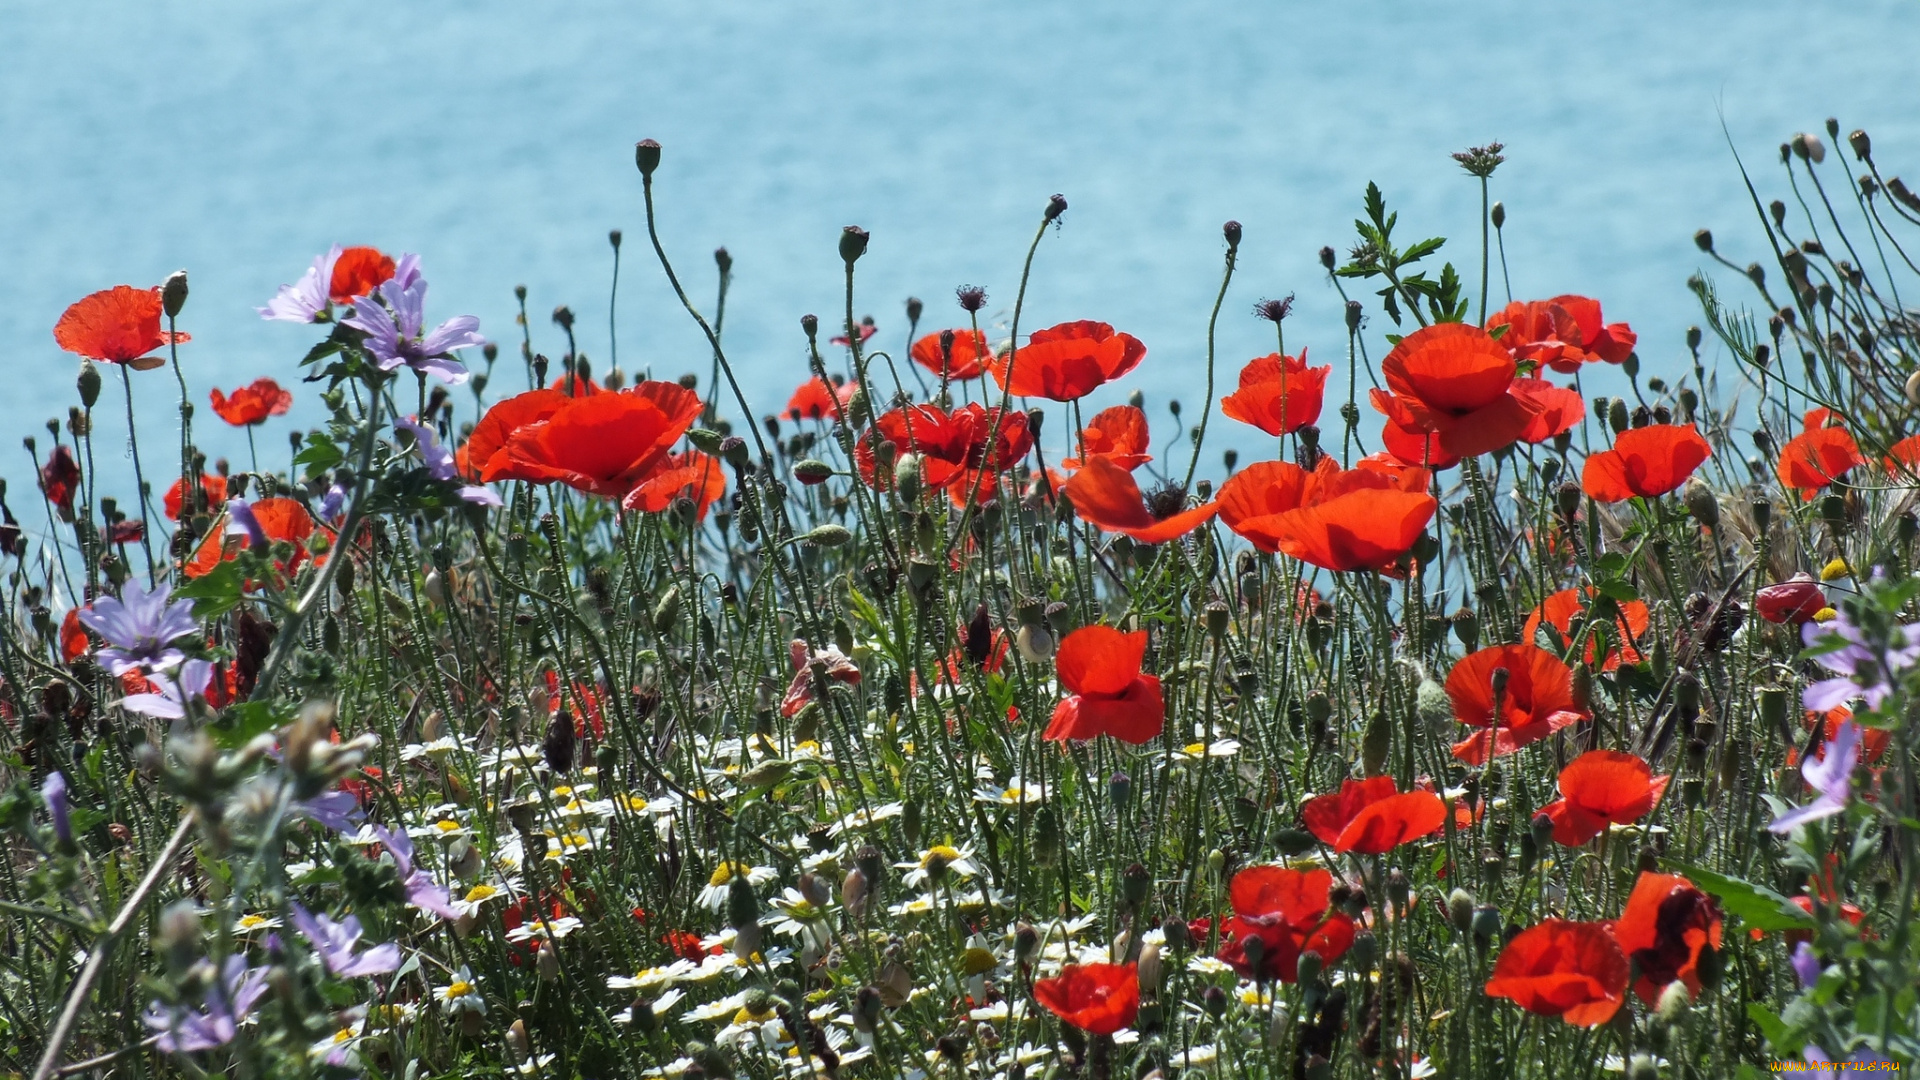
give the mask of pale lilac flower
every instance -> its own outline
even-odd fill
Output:
[[[441,443],[432,427],[421,423],[414,415],[394,420],[396,429],[405,430],[412,435],[415,447],[432,477],[443,482],[455,482],[461,479],[456,466],[454,454]],[[466,502],[498,508],[504,504],[500,497],[484,486],[462,485],[457,493]]]
[[[355,951],[364,930],[356,916],[350,914],[338,923],[324,915],[314,915],[297,902],[291,905],[291,917],[295,925],[307,939],[330,973],[339,978],[354,978],[392,972],[400,966],[401,957],[398,944],[390,943],[375,946],[360,954]]]
[[[1822,966],[1810,943],[1803,940],[1797,945],[1790,958],[1790,962],[1803,988],[1810,988],[1817,982],[1822,970]]]
[[[337,520],[343,511],[348,492],[342,485],[336,482],[329,487],[322,497],[320,504],[320,517],[329,522]]]
[[[1772,833],[1785,834],[1799,825],[1837,815],[1846,809],[1851,793],[1851,776],[1862,757],[1863,729],[1849,719],[1840,723],[1834,736],[1825,746],[1824,756],[1819,757],[1809,754],[1801,767],[1803,778],[1820,794],[1812,803],[1788,811],[1773,820],[1768,827]]]
[[[249,968],[243,955],[228,957],[222,968],[222,977],[208,992],[204,1006],[197,1010],[182,1006],[164,1006],[159,1001],[152,1002],[143,1018],[146,1025],[157,1033],[155,1045],[165,1053],[189,1053],[216,1048],[234,1040],[239,1022],[250,1016],[254,1006],[267,989],[265,967]]]
[[[405,829],[389,830],[381,826],[374,826],[374,833],[392,856],[409,904],[425,912],[450,920],[458,916],[451,906],[448,891],[437,883],[422,869],[415,867],[413,860],[413,844]]]
[[[1810,647],[1836,636],[1846,642],[1842,647],[1814,658],[1816,662],[1837,676],[1810,684],[1803,693],[1803,706],[1810,711],[1825,713],[1856,698],[1864,699],[1867,709],[1876,709],[1893,690],[1887,677],[1920,661],[1920,623],[1901,627],[1895,640],[1905,645],[1890,649],[1884,657],[1878,656],[1861,631],[1841,614],[1823,624],[1807,623],[1802,629],[1803,642]],[[1860,682],[1863,674],[1874,679],[1872,683]]]
[[[161,583],[148,593],[135,579],[128,579],[120,599],[102,595],[90,607],[79,611],[79,621],[102,637],[108,647],[100,649],[95,658],[115,676],[143,667],[156,671],[170,668],[185,659],[185,653],[170,643],[199,629],[188,603],[169,604],[170,586]]]
[[[226,536],[241,535],[247,537],[250,549],[263,550],[269,546],[270,541],[263,527],[252,510],[249,502],[243,498],[236,497],[229,499],[228,508],[229,521],[226,531]]]
[[[329,310],[331,281],[335,264],[344,249],[336,243],[326,254],[317,257],[298,283],[282,286],[276,296],[264,307],[256,309],[263,319],[304,323],[312,323]]]
[[[70,845],[73,841],[70,816],[70,806],[67,783],[62,773],[55,771],[49,773],[43,782],[41,794],[46,804],[56,836],[63,845]]]
[[[120,700],[120,705],[130,712],[162,719],[180,719],[186,715],[186,706],[195,699],[203,697],[213,676],[213,663],[203,660],[186,660],[175,677],[158,673],[148,673],[145,680],[156,688],[155,692],[128,695]]]
[[[393,279],[379,287],[373,295],[356,300],[353,316],[343,320],[343,324],[361,330],[366,336],[363,346],[383,371],[392,371],[404,365],[424,374],[431,374],[447,385],[460,385],[470,377],[466,367],[450,354],[459,349],[486,344],[478,331],[478,318],[468,315],[456,316],[423,334],[426,282],[420,275],[417,254],[402,255]]]
[[[294,805],[296,811],[325,827],[336,832],[343,832],[355,827],[365,816],[354,793],[334,789]]]

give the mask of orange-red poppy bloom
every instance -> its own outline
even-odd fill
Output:
[[[653,472],[642,480],[622,499],[623,509],[654,513],[667,509],[677,497],[684,495],[694,502],[697,519],[704,520],[709,507],[725,494],[726,482],[721,461],[696,449],[664,457]]]
[[[857,384],[849,382],[837,386],[817,376],[801,384],[790,397],[786,406],[785,414],[795,421],[839,418],[843,409],[857,391]]]
[[[944,356],[940,341],[946,331],[935,332],[919,338],[910,348],[910,358],[938,376],[944,373],[950,380],[968,380],[980,377],[985,371],[991,350],[984,332],[968,329],[954,329],[950,356]]]
[[[1920,435],[1913,435],[1900,440],[1889,447],[1889,456],[1884,459],[1884,465],[1890,473],[1906,473],[1909,480],[1920,475]]]
[[[945,413],[934,405],[914,405],[895,409],[878,417],[855,446],[856,465],[867,484],[875,484],[873,447],[876,439],[893,442],[897,455],[920,454],[922,478],[928,487],[941,488],[961,483],[970,491],[976,478],[974,470],[984,469],[996,473],[1012,466],[1030,452],[1034,440],[1024,411],[1010,410],[999,424],[993,453],[986,448],[1000,410],[970,403]],[[982,480],[981,489],[992,491],[996,485]]]
[[[1648,814],[1661,799],[1671,776],[1654,777],[1647,762],[1635,754],[1598,748],[1583,754],[1563,768],[1557,782],[1563,797],[1541,809],[1553,821],[1553,840],[1565,846],[1579,846],[1596,837],[1611,824],[1629,824]]]
[[[1142,410],[1129,404],[1101,410],[1081,432],[1081,445],[1084,458],[1103,457],[1131,472],[1151,460],[1148,422]],[[1062,467],[1069,470],[1081,469],[1084,460],[1077,458],[1068,458],[1061,461]]]
[[[329,286],[329,298],[335,304],[347,304],[357,298],[370,294],[374,289],[392,279],[397,267],[393,258],[372,247],[355,246],[342,249],[334,264]]]
[[[1169,504],[1150,508],[1132,474],[1107,457],[1091,457],[1080,471],[1067,480],[1064,490],[1079,517],[1104,530],[1123,533],[1147,544],[1165,543],[1190,533],[1218,513],[1219,503],[1212,502],[1186,509],[1183,495],[1177,488],[1165,489],[1170,495],[1156,492],[1152,502]]]
[[[75,501],[81,487],[82,475],[76,459],[64,443],[55,447],[40,471],[41,488],[46,497],[57,510],[62,521],[74,521]]]
[[[1842,918],[1852,926],[1859,927],[1864,919],[1864,910],[1853,904],[1844,902],[1839,905],[1839,912]],[[1801,941],[1812,941],[1812,930],[1802,929],[1790,929],[1783,932],[1783,938],[1790,950]],[[1789,898],[1790,902],[1810,916],[1814,914],[1814,898],[1803,894]],[[1758,928],[1750,928],[1749,933],[1750,940],[1763,941],[1766,931]]]
[[[1632,497],[1653,498],[1677,490],[1711,454],[1711,446],[1692,425],[1657,424],[1618,433],[1612,449],[1593,453],[1586,460],[1582,476],[1582,487],[1589,496],[1601,502],[1618,502]]]
[[[1816,760],[1824,760],[1828,745],[1838,736],[1841,724],[1853,718],[1852,710],[1845,706],[1838,706],[1824,713],[1806,711],[1802,725],[1810,731],[1817,723],[1825,728],[1814,748]],[[1862,728],[1862,760],[1869,765],[1877,763],[1884,757],[1891,744],[1892,730],[1883,728]],[[1798,748],[1788,747],[1787,762],[1789,767],[1798,765]]]
[[[1802,491],[1805,498],[1811,499],[1816,492],[1844,475],[1864,460],[1854,439],[1830,409],[1815,408],[1804,415],[1804,431],[1782,447],[1775,473],[1784,486]]]
[[[201,474],[197,487],[204,498],[197,500],[191,512],[203,512],[213,507],[224,504],[227,498],[227,482],[224,476]],[[183,501],[183,481],[176,479],[163,497],[163,506],[166,517],[170,520],[179,520]]]
[[[1290,462],[1262,462],[1247,466],[1228,480],[1219,491],[1220,518],[1229,528],[1264,551],[1281,553],[1328,570],[1388,570],[1410,550],[1436,511],[1437,501],[1426,492],[1427,472],[1364,460],[1346,471],[1329,457],[1323,457],[1311,473]]]
[[[1255,426],[1269,435],[1282,436],[1317,421],[1321,413],[1325,383],[1331,370],[1331,366],[1307,367],[1305,348],[1297,358],[1276,353],[1252,359],[1240,372],[1237,391],[1220,399],[1222,415]]]
[[[1000,386],[1021,397],[1043,397],[1062,402],[1076,400],[1132,371],[1146,355],[1146,346],[1131,335],[1116,332],[1109,324],[1090,321],[1064,323],[1032,334],[1028,345],[1007,356],[988,359],[987,366]]]
[[[1819,583],[1807,574],[1801,573],[1786,581],[1763,587],[1756,592],[1755,609],[1768,622],[1783,623],[1790,621],[1799,624],[1809,621],[1828,605],[1826,597]]]
[[[1385,453],[1403,464],[1437,471],[1455,466],[1461,461],[1460,455],[1449,452],[1441,446],[1437,434],[1411,432],[1389,419],[1383,424],[1382,437]]]
[[[1344,779],[1339,792],[1312,797],[1303,805],[1302,816],[1309,832],[1339,853],[1355,851],[1365,854],[1382,854],[1406,842],[1428,836],[1442,828],[1447,810],[1439,797],[1431,791],[1415,790],[1401,794],[1391,776],[1379,776],[1361,780]]]
[[[1624,1002],[1631,964],[1605,923],[1548,919],[1518,934],[1504,946],[1484,991],[1491,997],[1505,998],[1536,1015],[1557,1016],[1576,1026],[1591,1027],[1610,1021]]]
[[[1089,1034],[1109,1036],[1132,1025],[1137,1017],[1140,993],[1137,967],[1133,964],[1065,964],[1058,976],[1034,981],[1032,988],[1034,998],[1064,1022]]]
[[[642,480],[649,477],[699,415],[703,404],[694,392],[674,383],[645,381],[628,390],[571,398],[556,394],[563,403],[545,419],[518,427],[505,439],[503,466],[496,455],[483,474],[485,480],[559,481],[587,494],[616,499],[625,497]]]
[[[1585,417],[1585,402],[1577,391],[1535,378],[1516,378],[1512,386],[1512,393],[1530,404],[1537,410],[1519,436],[1520,441],[1537,445],[1570,430]]]
[[[1518,366],[1510,352],[1477,326],[1449,323],[1421,328],[1398,343],[1380,364],[1388,388],[1371,390],[1373,406],[1390,420],[1413,434],[1433,432],[1446,452],[1465,458],[1506,448],[1527,430],[1541,406],[1531,397],[1512,392]]]
[[[1639,663],[1643,656],[1636,644],[1650,627],[1650,612],[1645,603],[1639,600],[1615,601],[1617,612],[1612,622],[1606,625],[1607,651],[1599,667],[1603,671],[1614,671],[1623,663]],[[1592,586],[1561,590],[1548,596],[1529,615],[1524,625],[1521,640],[1535,644],[1537,632],[1543,623],[1554,627],[1560,642],[1570,642],[1574,617],[1586,614],[1584,597],[1593,596]],[[1583,662],[1592,666],[1598,653],[1599,644],[1594,635],[1588,633],[1583,652]]]
[[[1140,671],[1149,639],[1146,630],[1127,633],[1097,624],[1072,631],[1061,640],[1055,662],[1059,684],[1069,693],[1055,708],[1043,738],[1055,741],[1091,739],[1104,734],[1138,746],[1158,737],[1164,725],[1164,705],[1159,678]]]
[[[571,400],[557,389],[536,389],[499,401],[482,416],[456,454],[456,463],[462,474],[476,480],[489,481],[501,479],[509,466],[505,449],[508,438],[518,429],[548,419]]]
[[[1598,301],[1575,295],[1563,295],[1546,301],[1512,302],[1487,320],[1489,332],[1504,324],[1508,329],[1499,339],[1518,359],[1529,360],[1563,373],[1575,373],[1583,363],[1602,361],[1620,364],[1632,353],[1638,337],[1626,323],[1605,324]]]
[[[1719,950],[1722,940],[1722,920],[1718,902],[1681,875],[1641,872],[1620,918],[1614,923],[1614,937],[1639,974],[1632,988],[1648,1006],[1655,1004],[1665,987],[1679,979],[1696,998],[1701,987],[1698,966],[1703,949]]]
[[[68,307],[54,327],[55,340],[64,350],[96,360],[127,364],[141,371],[160,366],[165,360],[147,354],[166,344],[191,340],[186,333],[171,334],[161,329],[163,310],[160,288],[143,289],[122,285],[90,294]]]
[[[1241,976],[1263,981],[1296,982],[1299,957],[1305,951],[1316,951],[1325,965],[1332,965],[1351,946],[1355,932],[1353,921],[1342,911],[1328,911],[1333,875],[1324,868],[1301,870],[1261,864],[1238,871],[1230,883],[1229,897],[1235,915],[1221,923],[1222,945],[1217,957],[1234,967]],[[1257,938],[1261,944],[1250,952],[1248,943]]]
[[[1506,755],[1589,716],[1574,700],[1571,670],[1550,652],[1530,645],[1498,645],[1474,651],[1455,664],[1444,685],[1458,722],[1483,730],[1454,745],[1453,755],[1471,765],[1483,764],[1489,756]],[[1496,695],[1495,684],[1497,678],[1505,683]]]
[[[293,573],[309,556],[307,542],[316,529],[314,520],[302,504],[292,498],[272,497],[251,502],[250,508],[266,537],[271,542],[288,542],[294,551],[289,562],[275,566],[284,573]],[[246,537],[227,534],[227,517],[223,514],[214,524],[183,568],[184,575],[190,578],[201,576],[215,569],[223,562],[233,560],[246,545]]]
[[[86,630],[79,620],[80,608],[69,609],[63,618],[59,632],[60,653],[63,663],[70,664],[90,651],[92,646]]]
[[[271,378],[263,377],[250,384],[236,389],[230,397],[215,387],[210,393],[211,405],[216,414],[231,426],[242,427],[263,423],[269,416],[285,414],[292,405],[292,394]]]

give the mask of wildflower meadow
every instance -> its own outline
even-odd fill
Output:
[[[1868,135],[1831,122],[1747,163],[1750,227],[1697,237],[1699,328],[1651,343],[1604,297],[1537,295],[1505,267],[1498,143],[1454,155],[1481,193],[1479,221],[1403,223],[1377,187],[1356,194],[1356,235],[1250,311],[1224,303],[1246,235],[1230,221],[1191,406],[1081,405],[1157,358],[1118,309],[1043,328],[1023,316],[1051,275],[1100,273],[1048,260],[1049,234],[1073,225],[1067,196],[1036,201],[1033,239],[992,286],[936,282],[883,337],[860,285],[867,232],[822,238],[821,266],[844,277],[844,306],[793,326],[796,366],[774,386],[741,382],[723,335],[732,260],[670,252],[655,225],[677,200],[672,155],[650,139],[634,150],[645,237],[609,236],[617,273],[673,290],[711,349],[669,374],[595,364],[601,333],[563,307],[497,327],[435,307],[431,255],[336,245],[259,305],[286,345],[239,388],[197,378],[188,273],[78,297],[50,331],[78,368],[72,411],[22,435],[37,488],[0,489],[0,844],[0,1071],[9,1076],[484,1077],[890,1080],[1757,1077],[1777,1068],[1891,1070],[1920,1061],[1920,574],[1920,308],[1918,195],[1881,169]],[[1344,341],[1290,334],[1291,289],[1324,289],[1345,308]],[[100,468],[153,409],[178,411],[178,440],[131,444],[131,484]],[[1216,355],[1215,327],[1258,318],[1272,328],[1267,356]],[[296,397],[325,424],[292,428]]]

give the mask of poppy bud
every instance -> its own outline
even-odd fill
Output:
[[[747,927],[757,925],[760,909],[758,898],[745,875],[736,875],[731,878],[727,899],[728,925],[738,931],[743,931]]]
[[[1136,862],[1125,868],[1121,876],[1121,893],[1123,901],[1129,908],[1137,908],[1146,898],[1151,886],[1151,878],[1144,865]]]
[[[1495,200],[1490,209],[1490,217],[1491,223],[1496,230],[1502,229],[1506,219],[1506,213],[1503,202]]]
[[[1816,164],[1824,162],[1825,150],[1823,141],[1816,135],[1809,133],[1799,133],[1794,136],[1789,145],[1796,156]]]
[[[1749,265],[1746,271],[1748,277],[1758,288],[1764,288],[1765,280],[1765,270],[1757,261]]]
[[[168,276],[162,286],[162,299],[164,313],[170,318],[176,318],[183,308],[188,296],[188,279],[186,270],[179,270]]]
[[[1217,641],[1223,637],[1228,627],[1230,611],[1224,602],[1216,600],[1208,603],[1204,609],[1204,617],[1208,634]]]
[[[1228,220],[1223,227],[1223,233],[1230,251],[1237,250],[1242,238],[1243,230],[1241,223],[1234,220]]]
[[[1836,494],[1829,494],[1822,497],[1820,505],[1820,513],[1827,526],[1836,533],[1844,532],[1847,524],[1846,505],[1844,497]]]
[[[823,483],[833,475],[832,466],[820,460],[808,458],[796,463],[791,470],[798,481],[805,485],[811,486]]]
[[[541,942],[536,955],[536,966],[539,979],[544,982],[551,982],[559,976],[559,965],[554,945],[550,942]]]
[[[1224,851],[1214,847],[1208,854],[1207,861],[1210,872],[1217,876],[1225,870],[1226,858]]]
[[[1616,398],[1610,402],[1607,419],[1609,425],[1616,434],[1622,433],[1630,429],[1631,424],[1629,411],[1624,400]]]
[[[96,365],[91,359],[82,358],[80,372],[77,381],[77,387],[82,404],[86,409],[91,409],[99,397],[102,381]]]
[[[681,597],[678,583],[668,587],[655,606],[652,615],[652,625],[657,633],[664,635],[670,632],[677,623],[681,605]]]
[[[569,306],[563,304],[556,307],[552,314],[552,321],[566,331],[571,331],[574,321],[574,317]]]
[[[637,168],[644,178],[649,178],[658,166],[661,158],[661,143],[652,139],[644,139],[635,145],[635,160]]]
[[[850,268],[867,250],[870,234],[861,227],[850,225],[843,228],[838,245],[839,254],[845,264]]]
[[[1264,982],[1267,977],[1264,961],[1267,948],[1265,940],[1257,935],[1248,935],[1241,944],[1246,963],[1253,972],[1256,980]],[[1307,981],[1303,954],[1299,959],[1301,960],[1299,975],[1301,982]]]
[[[1030,434],[1037,438],[1043,429],[1045,413],[1043,409],[1035,407],[1027,409],[1025,414]]]
[[[1044,220],[1048,222],[1056,221],[1068,209],[1068,204],[1064,195],[1056,193],[1050,198],[1045,211]]]
[[[1379,776],[1384,772],[1390,746],[1391,726],[1383,709],[1374,713],[1365,730],[1362,743],[1362,760],[1363,776],[1370,777]]]
[[[1110,802],[1117,810],[1125,808],[1131,802],[1132,786],[1131,777],[1124,772],[1117,771],[1110,776],[1108,784]],[[1129,874],[1133,868],[1129,866],[1128,870]]]
[[[1703,252],[1710,253],[1714,250],[1714,240],[1710,229],[1703,228],[1696,231],[1694,238],[1697,248]]]
[[[1317,950],[1309,949],[1299,954],[1297,966],[1297,977],[1300,984],[1309,985],[1316,983],[1324,967],[1323,957]],[[1249,945],[1260,938],[1251,937],[1246,940]]]
[[[1690,478],[1684,490],[1683,500],[1690,514],[1702,525],[1709,528],[1717,527],[1720,519],[1719,506],[1716,496],[1708,486],[1698,478]]]
[[[1871,142],[1867,133],[1862,129],[1855,129],[1847,137],[1848,143],[1860,161],[1870,161],[1871,153]]]
[[[722,439],[719,447],[721,455],[726,462],[737,470],[746,467],[750,460],[745,440],[737,436],[730,436]]]
[[[1348,301],[1345,305],[1345,323],[1350,333],[1356,333],[1361,325],[1363,310],[1359,301]]]
[[[908,453],[899,458],[893,469],[895,489],[902,501],[908,504],[917,502],[923,490],[923,459],[918,453]],[[875,450],[876,467],[878,467],[883,448],[895,445],[889,440],[883,440]]]
[[[1631,1057],[1626,1070],[1626,1080],[1658,1080],[1659,1074],[1659,1068],[1657,1062],[1650,1054],[1636,1054]]]
[[[1477,617],[1471,609],[1462,607],[1452,615],[1451,622],[1455,635],[1466,650],[1472,652],[1477,648],[1478,632],[1479,627]]]
[[[847,544],[853,539],[853,534],[845,527],[837,524],[830,523],[821,525],[797,538],[798,542],[819,547],[837,547]]]
[[[1187,923],[1179,918],[1170,916],[1162,925],[1163,936],[1166,946],[1174,951],[1176,955],[1185,953],[1192,947],[1193,942],[1191,930]]]
[[[1033,623],[1020,626],[1016,636],[1016,644],[1023,658],[1031,663],[1043,663],[1052,657],[1056,644],[1053,632],[1045,624]]]
[[[1501,923],[1498,909],[1491,905],[1482,904],[1474,909],[1472,919],[1472,931],[1476,939],[1484,946],[1500,933]]]
[[[1334,270],[1337,260],[1337,256],[1334,248],[1330,246],[1323,246],[1319,252],[1319,260],[1323,267],[1329,271]]]
[[[1449,895],[1447,900],[1449,917],[1455,928],[1461,932],[1467,932],[1471,927],[1474,915],[1475,900],[1472,894],[1463,889],[1456,888]]]

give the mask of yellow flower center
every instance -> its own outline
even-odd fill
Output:
[[[355,1032],[350,1028],[342,1028],[335,1033],[332,1038],[332,1043],[339,1044],[348,1041],[355,1037]]]
[[[470,889],[465,898],[466,902],[473,903],[479,903],[495,895],[498,890],[493,886],[485,884],[479,884]]]
[[[1832,581],[1847,577],[1850,571],[1846,562],[1840,558],[1835,558],[1825,565],[1820,572],[1821,581]]]
[[[1831,607],[1824,607],[1814,614],[1814,620],[1818,622],[1825,622],[1837,617],[1837,610]]]
[[[247,931],[261,927],[267,924],[268,920],[264,917],[256,914],[249,914],[241,917],[236,924],[241,931]]]
[[[573,790],[571,786],[566,785],[562,785],[553,789],[552,794],[555,798],[564,798],[570,795]]]
[[[461,997],[471,994],[475,988],[470,982],[463,980],[456,980],[446,988],[446,997],[450,998]]]
[[[923,854],[920,860],[920,866],[924,868],[929,867],[937,858],[944,864],[950,864],[961,859],[963,854],[955,848],[947,845],[936,845]]]
[[[770,1007],[760,1012],[756,1013],[747,1007],[742,1007],[736,1012],[732,1022],[736,1024],[749,1023],[765,1023],[775,1018],[776,1012]]]
[[[461,827],[458,822],[450,819],[443,819],[435,823],[434,828],[443,833],[447,833],[458,831]]]
[[[717,888],[728,885],[735,875],[745,873],[745,868],[734,862],[728,861],[719,864],[712,873],[710,877],[710,886]]]
[[[1207,749],[1206,743],[1195,743],[1187,744],[1184,749],[1185,753],[1189,755],[1197,756],[1205,753]]]

